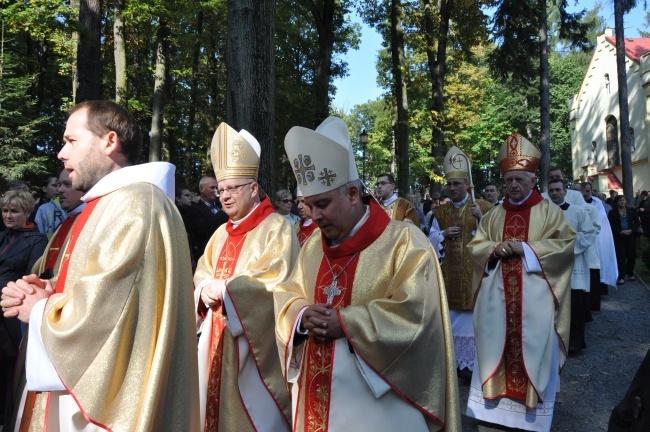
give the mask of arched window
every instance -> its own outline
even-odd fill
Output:
[[[606,132],[607,154],[607,167],[609,168],[620,165],[619,146],[618,133],[617,118],[611,115],[605,119],[606,125]]]
[[[629,129],[630,133],[630,139],[631,149],[631,153],[634,153],[635,149],[635,142],[634,129],[632,128]]]
[[[605,74],[604,77],[604,83],[607,94],[610,94],[610,79],[609,74]]]

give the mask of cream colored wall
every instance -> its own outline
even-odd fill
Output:
[[[569,101],[571,128],[573,167],[574,177],[578,178],[585,171],[584,167],[593,164],[592,171],[600,171],[607,168],[606,126],[605,119],[610,115],[616,117],[620,135],[617,72],[614,46],[605,40],[606,32],[598,37],[597,46],[578,94]],[[650,119],[648,115],[650,109],[650,56],[646,55],[639,64],[626,57],[628,96],[630,115],[630,127],[634,128],[635,149],[632,155],[634,183],[634,189],[650,189],[650,177],[648,170],[648,150],[650,146]],[[609,74],[609,93],[606,87],[605,74]],[[618,178],[622,179],[619,166],[615,171]],[[592,151],[592,141],[596,142],[596,152]],[[649,81],[644,89],[642,83],[642,75],[644,80]]]

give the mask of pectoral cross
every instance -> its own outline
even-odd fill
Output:
[[[335,296],[337,296],[341,294],[341,290],[337,288],[337,280],[335,277],[329,287],[324,289],[324,293],[327,297],[327,305],[331,305]]]

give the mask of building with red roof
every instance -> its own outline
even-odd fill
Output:
[[[595,189],[605,192],[611,189],[617,189],[622,193],[622,176],[619,120],[618,88],[615,40],[612,29],[608,29],[598,37],[597,44],[579,90],[569,101],[574,179],[584,181],[593,181]],[[650,151],[650,38],[625,38],[627,82],[630,127],[632,134],[632,164],[634,189],[650,190],[650,167],[648,161],[648,155]]]

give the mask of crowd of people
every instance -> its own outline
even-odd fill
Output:
[[[498,183],[488,183],[479,197],[471,183],[471,159],[455,146],[444,158],[446,186],[441,193],[397,195],[394,175],[380,174],[372,191],[359,178],[347,127],[340,118],[330,117],[315,129],[294,126],[285,136],[285,150],[297,183],[296,192],[283,189],[268,197],[258,184],[261,145],[251,133],[222,123],[215,133],[210,154],[215,175],[201,177],[196,194],[189,185],[175,185],[173,165],[163,162],[138,164],[141,137],[132,115],[121,106],[107,101],[86,101],[70,110],[59,158],[64,170],[44,181],[40,207],[24,182],[13,182],[0,200],[4,226],[0,234],[0,282],[2,297],[0,394],[5,431],[32,430],[46,424],[49,431],[301,431],[462,430],[458,380],[471,385],[466,414],[480,420],[482,427],[549,431],[563,362],[587,347],[586,323],[594,319],[608,288],[632,279],[638,235],[650,235],[650,204],[646,190],[629,206],[622,194],[601,200],[590,183],[567,184],[563,170],[550,168],[547,194],[536,189],[540,150],[516,132],[502,144],[497,160],[504,182],[503,199]]]

